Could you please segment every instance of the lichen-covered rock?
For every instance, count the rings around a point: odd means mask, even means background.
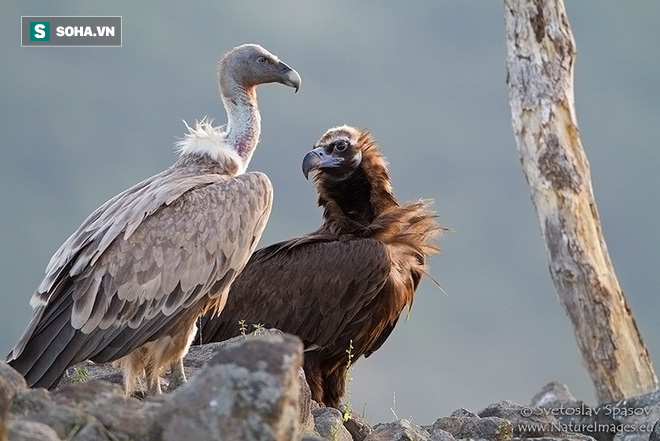
[[[391,423],[379,424],[373,427],[373,431],[363,441],[430,441],[430,434],[419,426],[415,425],[404,419],[399,420]]]
[[[607,403],[597,407],[601,412],[610,416],[616,423],[616,427],[624,427],[629,430],[617,431],[614,441],[644,441],[648,440],[653,432],[654,425],[660,418],[660,389],[652,392],[616,402],[617,403]]]
[[[453,435],[452,434],[441,429],[435,428],[437,429],[433,429],[429,432],[430,436],[429,441],[455,441],[455,439]]]
[[[567,385],[559,382],[550,382],[542,388],[543,389],[531,399],[530,405],[534,407],[554,408],[558,408],[562,406],[570,407],[582,404],[583,403],[575,398],[570,391]]]
[[[323,439],[335,441],[352,441],[353,439],[349,431],[345,428],[342,414],[339,410],[328,407],[323,407],[311,411],[314,417],[315,427],[315,432],[323,438]]]
[[[300,366],[298,376],[298,382],[300,387],[299,398],[299,433],[311,433],[314,429],[314,418],[312,414],[313,410],[319,407],[319,406],[316,402],[312,400],[311,394],[311,390],[306,380],[304,369]]]
[[[19,391],[27,388],[26,382],[22,375],[6,363],[4,361],[0,361],[0,404],[9,401],[13,395]]]
[[[112,433],[101,426],[94,424],[88,424],[81,428],[80,428],[65,441],[120,441],[127,441],[137,439],[124,436],[121,434]]]
[[[299,401],[300,387],[298,383],[299,369],[302,365],[302,343],[297,337],[289,335],[267,335],[240,339],[220,349],[202,369],[187,383],[167,396],[163,406],[156,416],[152,434],[153,438],[173,441],[198,439],[209,440],[287,440],[297,438],[299,426]]]
[[[85,382],[69,385],[58,390],[52,394],[53,400],[59,405],[67,406],[81,411],[93,416],[110,432],[117,438],[140,439],[147,437],[153,417],[163,404],[158,401],[145,400],[141,401],[135,398],[126,396],[120,386],[97,380]]]
[[[464,408],[460,408],[456,410],[449,416],[454,417],[477,417],[478,415]]]
[[[372,431],[371,425],[360,415],[352,409],[348,409],[346,405],[342,405],[339,409],[343,416],[348,411],[348,419],[344,423],[344,425],[353,438],[354,441],[363,441]]]
[[[438,418],[429,431],[432,434],[438,431],[443,431],[447,432],[457,439],[483,439],[493,441],[501,441],[510,440],[513,436],[513,426],[509,421],[496,417],[462,416],[452,416],[448,417]],[[442,436],[441,432],[438,436]]]
[[[70,367],[66,370],[64,375],[55,389],[59,389],[72,384],[77,384],[95,380],[103,381],[119,385],[123,384],[123,376],[120,370],[113,367],[111,363],[103,364],[98,364],[88,360]]]
[[[305,436],[304,434],[300,440],[301,441],[328,441],[319,435],[315,434],[306,434]]]
[[[577,432],[594,438],[600,441],[612,441],[616,432],[611,430],[616,421],[612,419],[611,414],[603,409],[593,408],[573,396],[565,384],[557,382],[551,382],[532,398],[531,403],[532,408],[538,408],[552,414],[562,425],[565,431]]]
[[[578,433],[570,433],[559,434],[555,436],[551,437],[545,437],[523,438],[513,438],[513,441],[595,441],[594,438]]]
[[[660,420],[659,420],[654,423],[651,433],[649,435],[649,441],[660,441]]]
[[[19,419],[21,420],[11,420],[7,422],[7,428],[8,440],[13,441],[59,441],[61,440],[55,430],[45,424],[36,421]]]
[[[508,421],[512,426],[514,437],[521,438],[555,437],[565,435],[559,422],[551,413],[545,412],[542,408],[526,406],[522,406],[512,401],[505,400],[490,405],[477,414],[482,418],[491,417],[496,417]]]
[[[44,423],[54,429],[58,436],[63,439],[72,439],[77,431],[89,424],[98,427],[100,432],[104,430],[98,420],[94,417],[78,409],[65,405],[57,403],[49,392],[41,388],[36,389],[27,389],[20,391],[13,397],[9,410],[10,414],[20,417],[22,419],[36,421]]]
[[[6,363],[0,360],[0,440],[4,441],[7,437],[7,430],[5,422],[6,417],[9,411],[13,396],[20,391],[26,389],[27,385],[25,380],[19,373]]]

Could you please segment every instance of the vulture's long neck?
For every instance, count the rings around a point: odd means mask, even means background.
[[[381,161],[371,161],[366,157],[359,168],[349,177],[340,181],[326,183],[319,199],[319,203],[323,206],[325,223],[327,227],[334,231],[351,232],[361,228],[367,228],[386,210],[398,204],[392,192],[389,175],[385,166]]]
[[[232,175],[243,173],[246,169],[259,140],[261,127],[256,95],[256,87],[244,88],[234,81],[223,81],[221,75],[220,86],[221,96],[227,115],[228,123],[224,131],[212,126],[206,119],[197,122],[193,128],[188,127],[189,131],[182,140],[177,143],[181,156],[174,168],[198,167],[207,160],[213,161],[215,168],[220,168],[217,172]]]
[[[227,113],[228,121],[226,132],[227,142],[247,164],[250,160],[259,140],[261,128],[261,120],[257,102],[256,87],[251,87],[246,89],[233,82],[226,86],[221,86],[221,96]]]

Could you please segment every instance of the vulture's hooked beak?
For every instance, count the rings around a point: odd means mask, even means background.
[[[281,76],[281,84],[291,87],[295,88],[295,92],[297,92],[301,85],[301,78],[297,71],[288,66],[285,62],[279,61],[279,68]]]
[[[343,163],[344,159],[333,155],[328,155],[323,147],[318,147],[307,153],[303,159],[302,166],[302,170],[305,177],[307,179],[310,172],[315,169],[334,168],[338,167]]]

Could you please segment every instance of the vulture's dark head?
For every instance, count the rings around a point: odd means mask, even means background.
[[[315,144],[313,150],[306,154],[303,160],[302,169],[306,178],[313,172],[313,178],[319,197],[319,204],[326,209],[326,218],[329,209],[340,208],[343,215],[363,225],[371,223],[378,214],[388,207],[397,204],[392,191],[386,160],[381,154],[379,146],[369,132],[349,126],[343,125],[328,130]]]
[[[360,142],[361,132],[353,127],[341,126],[329,130],[319,139],[312,150],[304,157],[302,166],[304,175],[308,179],[309,172],[317,171],[317,180],[328,182],[332,181],[339,182],[348,178],[362,165],[363,149]]]
[[[276,82],[294,88],[297,92],[301,84],[301,77],[297,72],[261,46],[256,44],[244,44],[229,51],[221,60],[218,67],[218,79],[222,93],[231,93],[237,87],[249,90],[261,84],[272,83]]]

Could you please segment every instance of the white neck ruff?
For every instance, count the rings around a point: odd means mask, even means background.
[[[228,142],[227,137],[227,132],[223,130],[223,126],[217,127],[212,127],[212,121],[205,118],[200,121],[196,121],[194,127],[190,127],[185,121],[183,121],[189,131],[183,138],[175,143],[178,152],[181,156],[186,155],[204,155],[221,164],[230,163],[236,163],[237,175],[243,174],[247,168],[247,163],[232,147]]]

